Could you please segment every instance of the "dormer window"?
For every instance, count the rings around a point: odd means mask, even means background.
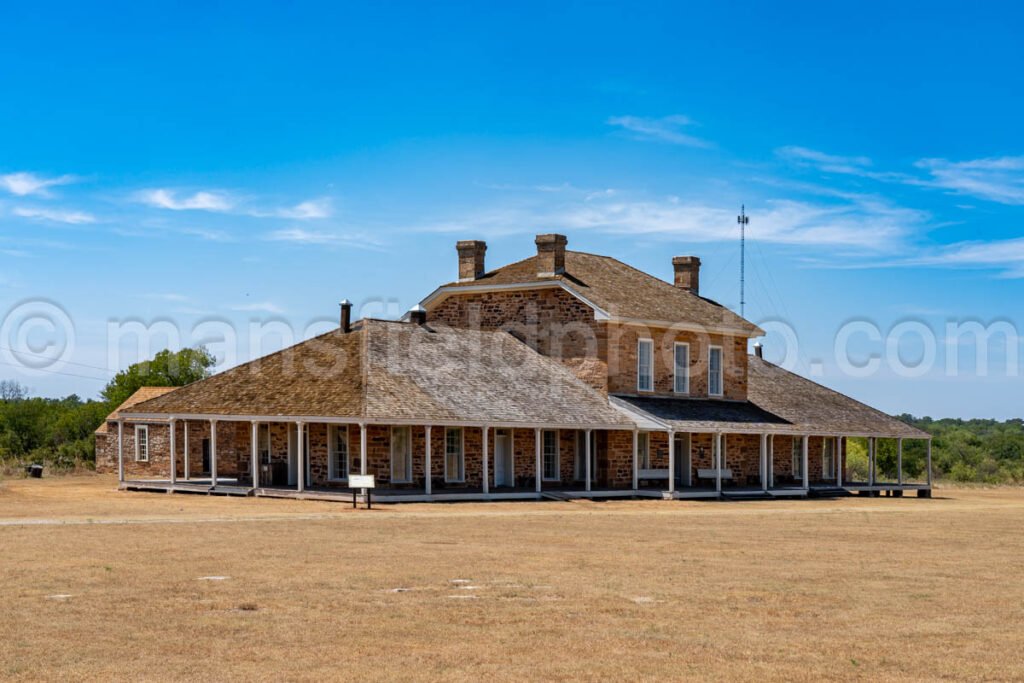
[[[709,363],[708,392],[710,396],[723,396],[723,351],[721,347],[711,346],[709,349]]]
[[[649,339],[639,339],[637,349],[637,390],[640,392],[649,392],[653,391],[653,340]]]

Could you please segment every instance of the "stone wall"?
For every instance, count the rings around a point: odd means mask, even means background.
[[[747,395],[747,339],[665,328],[615,324],[595,321],[592,309],[563,289],[544,288],[529,290],[469,293],[449,296],[427,315],[432,324],[472,329],[509,331],[539,352],[557,359],[572,369],[584,381],[603,392],[637,394],[637,340],[648,337],[654,341],[654,395],[674,395],[674,349],[676,341],[690,344],[690,396],[706,397],[708,390],[708,347],[714,345],[723,348],[723,399],[745,400]]]

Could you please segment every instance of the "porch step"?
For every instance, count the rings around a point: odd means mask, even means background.
[[[723,490],[721,494],[722,500],[733,501],[767,500],[775,500],[776,497],[766,492],[758,492],[750,493],[746,492],[742,493],[733,493]]]
[[[826,488],[813,488],[809,490],[808,495],[809,498],[830,498],[845,497],[850,495],[850,492],[843,488],[839,487],[828,487]]]
[[[541,498],[543,499],[561,502],[570,502],[572,498],[562,493],[556,492],[541,492]]]

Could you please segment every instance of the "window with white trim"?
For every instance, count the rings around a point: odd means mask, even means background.
[[[346,481],[350,472],[349,457],[349,425],[329,425],[329,471],[328,476],[330,480],[341,481]]]
[[[650,434],[645,432],[638,434],[638,469],[651,469],[650,446]]]
[[[649,339],[639,339],[637,349],[637,390],[641,392],[648,392],[653,391],[653,340]]]
[[[412,483],[412,459],[410,426],[394,426],[391,432],[391,483]]]
[[[257,438],[259,462],[266,465],[271,463],[271,454],[270,425],[262,423],[258,425],[258,438]]]
[[[822,466],[823,478],[829,479],[835,477],[835,440],[831,438],[825,438],[823,443]]]
[[[463,430],[459,428],[446,428],[445,433],[445,482],[463,483],[465,478],[464,465],[464,443]]]
[[[149,462],[149,434],[147,425],[136,425],[135,430],[135,460],[138,462]]]
[[[544,480],[552,481],[556,481],[560,479],[559,470],[559,453],[558,434],[557,430],[543,430],[542,435],[542,476]]]
[[[708,394],[711,396],[723,396],[723,352],[722,347],[712,346],[709,348],[708,379]]]
[[[791,471],[793,476],[799,478],[803,477],[802,469],[803,457],[802,438],[796,437],[792,437],[792,460]]]
[[[674,346],[674,392],[678,394],[689,394],[689,384],[690,344],[682,342],[677,342]]]

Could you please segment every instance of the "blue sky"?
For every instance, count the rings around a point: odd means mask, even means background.
[[[751,217],[746,316],[759,323],[785,321],[799,340],[794,369],[888,411],[943,416],[1020,416],[1021,379],[1007,350],[1019,352],[1024,288],[1024,147],[1019,125],[1024,101],[1024,11],[1010,3],[680,3],[446,4],[222,4],[18,5],[3,9],[0,41],[0,315],[32,305],[58,305],[72,322],[73,336],[10,323],[0,341],[0,377],[19,379],[37,393],[95,395],[115,368],[136,358],[110,349],[111,325],[169,323],[183,331],[183,343],[202,340],[202,321],[228,321],[240,330],[280,320],[301,331],[336,320],[338,300],[347,296],[369,315],[396,315],[455,275],[455,240],[486,238],[491,267],[531,254],[536,232],[564,232],[573,248],[612,255],[667,279],[676,253],[703,257],[702,293],[738,309],[739,248],[734,215],[743,203]],[[880,331],[880,341],[862,332],[849,336],[854,366],[881,354],[878,371],[851,373],[835,358],[836,335],[851,321],[868,321]],[[1003,332],[980,344],[949,337],[947,326],[973,322]],[[911,378],[887,361],[893,352],[910,368],[928,355],[933,342],[936,360]],[[779,360],[784,338],[775,332],[765,340],[768,356]],[[977,346],[988,350],[987,372],[976,372]],[[959,372],[948,371],[949,349],[958,349]],[[252,353],[244,333],[234,363]],[[30,373],[17,365],[25,358],[45,367]]]

